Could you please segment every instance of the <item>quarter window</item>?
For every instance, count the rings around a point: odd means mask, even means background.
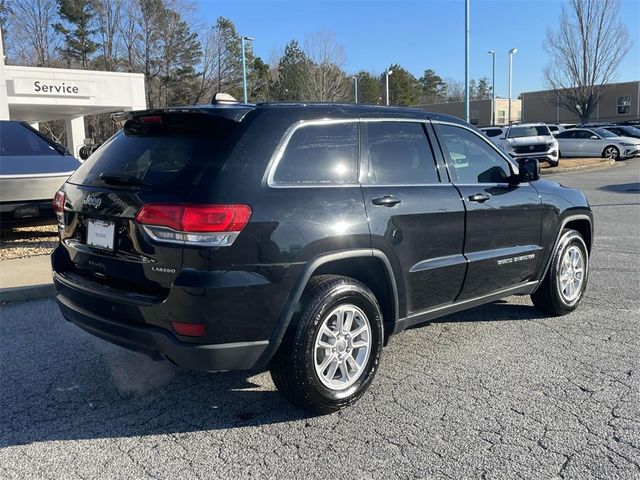
[[[346,123],[326,124],[302,126],[295,131],[287,144],[273,177],[274,183],[287,184],[348,184],[357,182],[357,169],[359,149],[358,140],[358,124],[354,122]]]
[[[491,183],[505,183],[511,175],[511,170],[508,162],[498,152],[479,136],[464,128],[447,125],[440,125],[438,130],[446,156],[453,182],[460,184]]]
[[[407,185],[439,182],[433,154],[423,124],[415,122],[367,122],[368,164],[367,177],[363,183],[381,185]]]
[[[618,97],[617,98],[617,114],[629,114],[631,110],[631,97],[629,96],[620,96]]]

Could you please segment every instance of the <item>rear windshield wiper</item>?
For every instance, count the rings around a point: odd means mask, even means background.
[[[142,180],[134,176],[128,175],[117,174],[107,173],[101,173],[100,178],[103,182],[108,184],[115,185],[133,186],[148,187]]]

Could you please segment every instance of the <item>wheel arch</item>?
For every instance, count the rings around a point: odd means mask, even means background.
[[[368,287],[374,294],[379,302],[383,317],[386,344],[398,318],[399,304],[397,287],[391,264],[383,252],[373,249],[359,249],[332,253],[315,258],[308,263],[299,277],[283,309],[272,334],[268,347],[259,363],[266,364],[277,350],[283,338],[295,320],[295,316],[300,310],[300,300],[309,281],[314,275],[325,274],[331,274],[348,276],[359,281]]]
[[[539,280],[543,279],[547,273],[552,261],[554,253],[557,248],[565,228],[570,228],[579,232],[584,239],[589,254],[590,256],[593,239],[593,221],[591,215],[586,213],[580,213],[578,214],[571,214],[566,216],[559,222],[559,226],[554,243],[547,260],[545,267],[542,271]]]

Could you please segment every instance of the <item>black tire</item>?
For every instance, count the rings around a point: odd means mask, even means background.
[[[321,414],[331,413],[356,402],[364,393],[371,383],[378,369],[382,351],[383,339],[383,320],[379,305],[374,295],[366,286],[352,278],[334,275],[322,275],[311,278],[302,299],[302,311],[295,325],[290,328],[281,345],[270,363],[270,372],[276,388],[291,402]],[[315,344],[317,335],[325,320],[339,305],[354,305],[362,311],[368,319],[371,333],[371,342],[368,360],[363,363],[362,372],[354,383],[343,390],[333,389],[323,384],[316,370],[316,357]]]
[[[559,316],[567,314],[576,309],[583,297],[588,282],[589,268],[589,257],[587,248],[583,238],[580,233],[575,230],[569,229],[564,229],[552,258],[551,263],[542,282],[538,288],[531,296],[534,306],[541,311],[552,315]],[[580,251],[584,260],[583,279],[577,294],[576,298],[568,299],[562,291],[559,275],[561,264],[566,252],[575,245]]]
[[[559,164],[559,159],[554,162],[549,160],[547,160],[547,164],[548,163],[550,167],[557,167]]]
[[[603,149],[602,157],[612,159],[616,161],[620,159],[620,150],[616,147],[612,145],[605,147],[604,151]]]

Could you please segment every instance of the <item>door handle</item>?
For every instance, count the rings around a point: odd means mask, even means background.
[[[490,199],[491,195],[490,194],[482,193],[478,193],[471,195],[468,197],[469,201],[482,203]]]
[[[372,199],[372,203],[375,205],[381,206],[392,207],[396,205],[397,204],[401,203],[401,200],[394,197],[390,195],[385,195],[385,196],[377,198]]]

